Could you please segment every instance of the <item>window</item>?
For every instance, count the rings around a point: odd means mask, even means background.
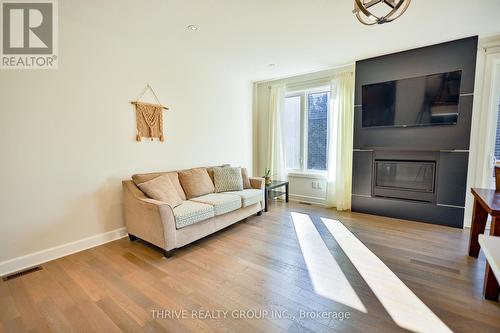
[[[307,123],[308,129],[307,152],[307,169],[312,170],[327,170],[327,140],[328,116],[329,94],[328,92],[321,92],[317,93],[308,94],[308,119]]]
[[[323,173],[327,171],[328,151],[328,132],[329,102],[330,96],[329,87],[322,87],[320,88],[310,89],[298,92],[288,93],[285,99],[285,109],[282,114],[283,134],[285,150],[286,169],[290,172],[317,173]]]

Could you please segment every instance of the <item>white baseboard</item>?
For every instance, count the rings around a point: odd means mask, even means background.
[[[19,257],[0,262],[0,276],[25,269],[33,266],[69,255],[78,252],[100,245],[122,238],[127,236],[126,228],[122,227],[108,232],[96,235],[68,243]]]
[[[289,197],[290,200],[296,202],[303,202],[318,205],[324,206],[325,204],[325,200],[324,198],[308,196],[301,195],[295,194],[290,194]]]

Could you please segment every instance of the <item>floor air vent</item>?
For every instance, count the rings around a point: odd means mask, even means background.
[[[27,269],[10,274],[2,277],[3,281],[7,281],[12,280],[25,275],[41,270],[42,270],[42,267],[40,266],[36,266]]]
[[[307,205],[311,206],[312,204],[308,202],[299,202],[300,204]]]

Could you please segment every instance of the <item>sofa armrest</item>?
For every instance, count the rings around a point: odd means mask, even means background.
[[[133,182],[129,181],[123,182],[124,208],[124,217],[128,232],[129,233],[157,246],[168,251],[176,247],[176,237],[175,218],[171,207],[166,203],[145,197],[142,192],[136,186]]]
[[[251,186],[254,189],[262,189],[262,191],[265,187],[265,179],[260,177],[252,177],[250,178],[249,178]]]

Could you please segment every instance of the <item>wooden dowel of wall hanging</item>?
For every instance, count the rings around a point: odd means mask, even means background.
[[[161,106],[163,109],[168,110],[169,110],[168,107],[164,106],[160,104],[151,103],[136,101],[131,101],[130,103],[134,105],[138,104],[142,104],[154,106]]]

